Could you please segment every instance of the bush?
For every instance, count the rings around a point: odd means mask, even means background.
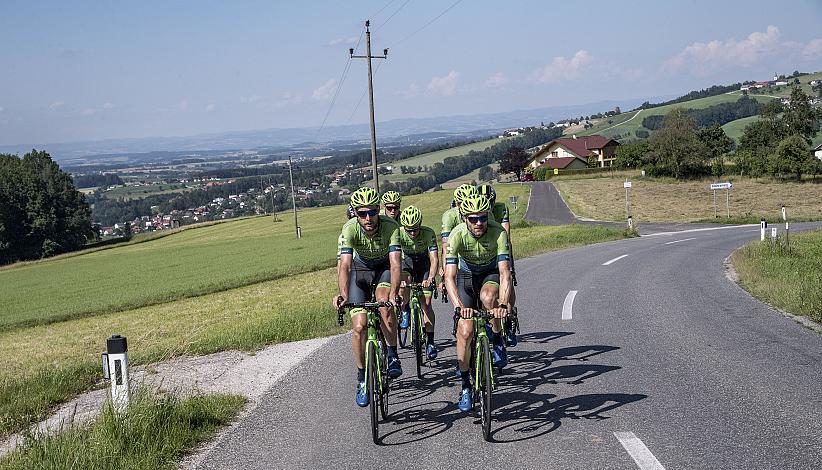
[[[642,129],[639,129],[635,130],[635,136],[638,138],[642,139],[646,139],[648,138],[650,134],[647,130]]]

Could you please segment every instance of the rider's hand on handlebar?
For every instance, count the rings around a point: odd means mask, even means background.
[[[407,284],[405,280],[401,280],[400,283],[400,288],[406,288],[407,286]]]
[[[498,319],[506,317],[508,314],[508,310],[505,308],[498,307],[490,310],[491,314],[492,313],[493,317]]]
[[[432,285],[433,285],[435,281],[434,280],[430,278],[426,278],[421,283],[423,288],[428,288]]]
[[[343,305],[347,303],[347,299],[341,295],[336,295],[332,300],[332,306],[333,308],[338,310]]]
[[[460,317],[468,319],[472,318],[475,314],[475,310],[471,308],[463,307],[460,310]]]

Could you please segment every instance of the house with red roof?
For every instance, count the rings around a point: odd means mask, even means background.
[[[572,165],[577,168],[579,163],[573,163],[575,159],[581,160],[587,168],[588,158],[593,158],[599,167],[611,166],[615,158],[615,150],[619,143],[615,140],[605,136],[597,135],[578,137],[574,135],[572,138],[564,137],[553,140],[535,153],[529,167],[534,169],[544,165],[552,165],[549,167],[564,169]],[[556,159],[564,159],[561,161],[553,161]],[[567,166],[556,166],[563,164]]]

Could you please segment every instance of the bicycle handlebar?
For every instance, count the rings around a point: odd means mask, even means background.
[[[489,320],[494,318],[493,314],[489,311],[482,309],[473,309],[475,314],[471,317],[467,318],[461,317],[460,307],[454,307],[454,314],[452,336],[455,336],[457,331],[458,323],[460,319],[480,319]]]
[[[346,303],[338,307],[337,311],[338,315],[338,323],[341,327],[344,323],[343,317],[346,310],[349,310],[355,308],[363,308],[369,310],[374,310],[386,307],[391,308],[395,305],[390,302],[386,301],[381,301],[377,302],[348,303]]]

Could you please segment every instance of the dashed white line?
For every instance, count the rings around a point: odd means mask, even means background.
[[[643,237],[661,236],[669,236],[679,234],[698,232],[711,231],[733,229],[754,227],[758,225],[754,224],[746,224],[744,225],[734,225],[719,227],[710,227],[706,228],[690,229],[678,231],[659,232],[653,233],[647,235],[643,235]]]
[[[572,312],[573,302],[578,291],[576,290],[571,290],[567,295],[564,302],[563,306],[562,315],[562,320],[572,320]]]
[[[614,432],[615,436],[628,453],[633,459],[641,470],[666,470],[650,451],[644,443],[632,432]]]
[[[691,237],[693,238],[682,239],[669,242],[666,242],[665,245],[668,245],[683,242],[694,240],[697,238],[695,237]]]
[[[604,266],[610,265],[611,264],[619,260],[628,256],[628,254],[625,254],[610,260],[602,264]]]

